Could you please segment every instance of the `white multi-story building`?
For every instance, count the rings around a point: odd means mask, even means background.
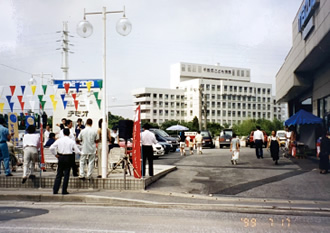
[[[141,119],[145,119],[160,124],[167,120],[178,120],[191,121],[196,116],[204,122],[205,111],[206,113],[206,121],[211,122],[233,125],[241,122],[247,119],[257,119],[264,118],[272,121],[275,117],[280,119],[281,111],[279,111],[279,106],[275,104],[272,94],[272,84],[254,83],[250,82],[250,69],[230,67],[226,67],[218,65],[207,65],[187,63],[179,63],[171,66],[171,89],[144,88],[133,91],[135,105],[141,104]]]
[[[185,96],[183,90],[170,89],[152,88],[142,88],[133,90],[134,102],[137,105],[141,105],[141,120],[147,120],[151,122],[161,124],[165,121],[170,120],[184,120],[185,114]]]

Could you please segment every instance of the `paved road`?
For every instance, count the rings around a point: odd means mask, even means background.
[[[253,214],[230,213],[211,211],[200,211],[173,209],[163,209],[145,208],[89,206],[64,204],[59,205],[46,203],[41,204],[21,203],[7,203],[2,206],[0,202],[0,232],[32,232],[36,233],[43,232],[55,233],[62,232],[146,232],[199,232],[287,232],[330,232],[330,227],[329,223],[330,217],[289,216],[283,215]]]
[[[257,159],[255,155],[255,150],[250,148],[242,148],[238,165],[232,165],[230,161],[230,154],[229,149],[205,149],[203,155],[195,155],[182,157],[177,153],[172,153],[158,159],[155,163],[162,164],[169,164],[177,166],[177,170],[167,175],[155,183],[148,187],[148,190],[209,195],[232,195],[246,197],[291,199],[320,200],[330,200],[330,180],[328,175],[320,175],[318,171],[318,165],[317,160],[307,159],[281,158],[278,165],[274,165],[268,151],[264,149],[264,159]]]

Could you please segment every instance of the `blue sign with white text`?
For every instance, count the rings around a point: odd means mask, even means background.
[[[300,33],[304,28],[313,14],[314,14],[315,9],[319,6],[320,2],[319,0],[304,0],[305,2],[302,7],[298,17],[298,29]]]
[[[58,85],[58,88],[64,88],[64,85],[68,83],[69,85],[70,83],[70,88],[77,88],[78,84],[79,86],[79,88],[87,88],[87,84],[88,82],[92,82],[91,88],[100,88],[100,83],[102,83],[102,79],[91,79],[87,80],[54,80],[54,85]]]

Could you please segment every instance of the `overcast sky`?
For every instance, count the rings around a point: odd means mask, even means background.
[[[110,112],[130,118],[133,116],[131,91],[136,88],[147,87],[170,88],[170,65],[179,62],[210,64],[219,63],[224,66],[251,68],[251,82],[269,83],[273,84],[273,93],[275,93],[275,76],[292,45],[292,23],[303,0],[159,0],[21,0],[0,0],[0,75],[1,85],[22,85],[27,83],[32,73],[52,73],[55,79],[62,79],[63,75],[60,68],[62,60],[61,52],[55,49],[62,47],[60,43],[55,41],[61,39],[61,34],[55,32],[62,30],[63,20],[68,22],[70,34],[75,37],[70,38],[70,43],[75,44],[70,49],[75,53],[69,55],[69,79],[79,79],[102,78],[102,17],[98,15],[86,17],[94,26],[93,36],[85,39],[79,37],[76,32],[76,25],[83,17],[83,8],[88,12],[101,10],[104,5],[108,11],[121,10],[126,5],[126,14],[133,26],[131,34],[124,38],[116,32],[115,25],[121,15],[112,14],[107,16],[107,78]],[[0,102],[7,102],[3,96]]]

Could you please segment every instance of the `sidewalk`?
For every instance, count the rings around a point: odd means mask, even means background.
[[[97,190],[101,189],[110,190],[144,190],[147,186],[156,181],[165,175],[176,169],[176,166],[164,165],[154,165],[154,176],[152,177],[147,176],[141,179],[134,177],[133,171],[131,168],[131,175],[127,172],[129,174],[124,175],[123,169],[117,169],[112,172],[107,178],[103,179],[97,178],[97,169],[94,169],[93,179],[89,180],[81,180],[77,177],[70,176],[68,188],[69,190],[74,189],[84,190],[85,189],[93,189]],[[52,170],[51,168],[47,168],[47,171],[41,173],[41,180],[40,177],[40,171],[35,173],[36,177],[35,179],[28,179],[25,184],[22,184],[22,168],[19,168],[16,172],[11,173],[14,175],[11,177],[7,177],[3,175],[0,175],[0,188],[26,188],[24,189],[33,188],[43,188],[50,189],[53,187],[54,181],[56,175],[56,171]],[[145,173],[148,174],[148,169]]]
[[[328,216],[330,216],[330,201],[317,201],[295,200],[269,199],[254,198],[234,197],[215,197],[209,196],[174,193],[168,193],[144,191],[137,191],[89,190],[71,190],[70,195],[53,195],[51,189],[6,189],[0,191],[0,202],[5,203],[8,201],[15,201],[19,206],[19,202],[48,202],[65,204],[70,205],[95,205],[108,206],[162,208],[173,209],[171,208],[182,209],[218,211],[244,213],[261,213],[288,215]]]

